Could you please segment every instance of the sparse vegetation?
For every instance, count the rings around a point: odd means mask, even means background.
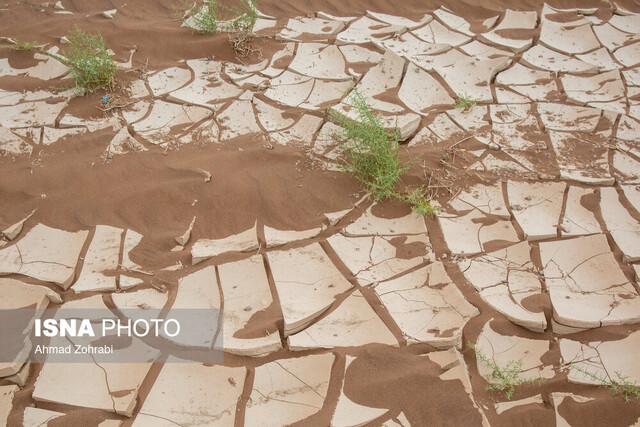
[[[505,367],[500,367],[486,356],[476,347],[472,344],[469,345],[475,353],[477,358],[484,364],[492,370],[490,378],[499,382],[496,384],[490,384],[486,386],[486,390],[493,391],[501,391],[505,390],[505,396],[509,401],[513,395],[516,386],[524,384],[540,384],[545,382],[545,378],[524,379],[518,378],[522,371],[522,360],[514,361],[509,361]]]
[[[434,214],[437,212],[437,207],[430,204],[430,197],[425,194],[426,191],[423,185],[421,187],[408,191],[401,197],[405,202],[411,206],[413,210],[419,214],[424,216]]]
[[[256,21],[258,17],[258,13],[252,0],[239,0],[239,6],[230,6],[219,3],[217,0],[204,0],[200,7],[194,5],[188,8],[188,12],[181,18],[185,24],[195,32],[201,34],[215,34],[219,32],[245,32],[250,34],[253,30]],[[183,0],[181,4],[186,5],[185,1]]]
[[[14,40],[15,43],[4,44],[0,44],[0,48],[18,51],[28,51],[32,50],[37,47],[38,43],[37,41],[33,41],[29,42],[24,41]]]
[[[570,365],[570,369],[573,369],[581,373],[586,377],[591,378],[610,390],[613,396],[621,395],[626,403],[630,402],[631,398],[640,399],[640,387],[634,382],[629,381],[627,376],[623,376],[620,372],[616,371],[615,373],[616,379],[607,378],[592,372],[590,372],[584,368],[574,365]]]
[[[105,43],[100,33],[94,34],[86,33],[76,26],[74,30],[68,37],[69,43],[69,47],[64,51],[62,56],[54,56],[59,60],[66,64],[70,69],[71,74],[76,83],[76,87],[83,92],[93,92],[102,88],[109,88],[113,83],[117,69],[115,62],[111,57],[105,45]]]
[[[456,99],[456,103],[455,108],[457,109],[461,109],[466,112],[467,111],[468,111],[476,105],[476,100],[475,100],[466,94],[462,96],[461,96]]]
[[[416,159],[404,165],[400,162],[399,155],[398,134],[397,130],[390,132],[386,129],[382,119],[371,107],[364,96],[357,89],[353,89],[348,96],[351,103],[357,113],[357,120],[353,120],[334,110],[330,110],[330,115],[341,127],[341,131],[333,137],[341,143],[345,156],[345,161],[342,168],[352,173],[372,196],[376,200],[395,198],[410,204],[415,211],[424,215],[435,212],[436,208],[429,204],[429,198],[424,195],[424,188],[419,188],[404,194],[397,192],[396,187],[402,176]]]

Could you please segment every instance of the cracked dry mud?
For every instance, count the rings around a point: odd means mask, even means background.
[[[176,22],[167,2],[24,2],[0,6],[0,38],[42,42],[48,52],[62,54],[71,24],[102,31],[118,65],[117,82],[111,90],[79,97],[70,88],[69,70],[59,61],[41,53],[0,50],[0,309],[61,307],[166,310],[221,307],[223,363],[182,363],[135,340],[131,344],[148,353],[148,363],[100,364],[89,358],[83,364],[0,362],[0,425],[192,426],[199,425],[403,426],[450,425],[632,426],[640,424],[640,403],[615,397],[575,367],[614,381],[617,373],[639,382],[640,296],[640,10],[633,2],[526,4],[407,4],[402,7],[378,1],[261,1],[250,56],[238,58],[225,35],[196,36]],[[394,201],[373,201],[342,168],[343,150],[332,135],[340,128],[326,113],[330,108],[354,120],[358,117],[346,94],[353,86],[366,96],[389,130],[397,128],[403,162],[421,156],[408,170],[402,185],[427,186],[439,211],[426,219]],[[522,360],[521,379],[545,378],[544,384],[518,386],[512,399],[485,389],[493,372],[471,351],[470,344],[499,366]],[[203,324],[196,347],[210,347],[221,331]],[[467,109],[454,108],[460,97],[476,103]]]

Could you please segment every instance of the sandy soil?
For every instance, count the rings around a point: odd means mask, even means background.
[[[131,258],[154,272],[180,261],[189,268],[176,272],[159,272],[154,283],[174,291],[179,277],[192,270],[189,252],[171,252],[174,237],[184,232],[184,218],[198,217],[191,239],[223,237],[249,229],[257,218],[259,228],[264,225],[285,230],[304,230],[324,225],[324,214],[350,208],[363,195],[356,181],[346,174],[314,168],[304,148],[278,146],[270,150],[256,137],[243,137],[226,144],[198,146],[193,144],[174,151],[152,146],[148,152],[119,156],[106,164],[99,159],[114,133],[107,128],[36,149],[31,157],[0,157],[0,229],[38,208],[31,221],[71,231],[90,229],[101,223],[136,230],[146,236]],[[133,67],[161,70],[186,59],[209,57],[222,61],[236,60],[225,34],[199,37],[181,27],[175,19],[173,0],[106,1],[102,0],[66,0],[65,6],[73,15],[54,15],[50,7],[44,13],[38,0],[0,5],[0,35],[60,45],[58,39],[77,23],[83,29],[101,32],[118,61],[126,61],[134,46]],[[376,345],[332,350],[338,357],[334,367],[344,366],[346,354],[358,356],[346,372],[345,393],[354,401],[367,406],[389,408],[387,414],[367,425],[379,425],[403,412],[412,426],[439,425],[480,425],[481,421],[460,383],[437,379],[441,367],[420,355],[435,349],[425,344],[407,346],[400,330],[391,330],[403,344],[398,348]],[[514,399],[543,394],[544,410],[526,405],[499,416],[493,409],[497,394],[485,391],[485,382],[477,371],[474,354],[466,345],[463,354],[469,368],[474,397],[493,426],[555,425],[555,414],[549,402],[550,392],[568,392],[596,398],[592,402],[560,406],[559,411],[573,425],[631,426],[640,416],[640,405],[614,398],[604,389],[572,384],[560,373],[541,386],[519,386]],[[278,22],[320,11],[342,16],[361,16],[368,10],[410,17],[420,16],[443,5],[477,26],[485,19],[506,8],[540,11],[543,2],[529,0],[487,1],[480,6],[471,0],[437,2],[412,0],[400,4],[381,0],[340,1],[336,0],[263,0],[259,5],[262,12],[278,17]],[[404,179],[403,185],[425,184],[427,170],[454,193],[477,183],[492,183],[495,178],[456,172],[458,167],[468,166],[471,160],[448,149],[453,140],[401,152],[405,159],[421,154],[421,163],[414,166]],[[464,329],[464,342],[475,342],[484,324],[493,318],[492,327],[504,335],[516,335],[538,339],[552,339],[551,330],[538,335],[514,325],[482,301],[463,276],[455,262],[443,257],[448,252],[436,219],[426,219],[433,250],[467,300],[482,310]],[[40,402],[36,406],[68,414],[51,422],[51,426],[97,425],[102,420],[124,418],[97,410]],[[298,424],[313,426],[329,425],[340,390],[339,369],[334,369],[324,409]],[[99,108],[103,91],[73,99],[64,111],[86,119],[105,116]],[[254,330],[283,330],[278,301],[255,318],[241,335],[251,337]],[[31,396],[40,366],[34,366],[28,385],[17,393],[8,426],[21,426],[23,409],[35,403]],[[572,339],[588,342],[618,338],[640,329],[629,325],[604,327],[572,335]],[[0,89],[9,91],[38,90],[65,83],[20,77],[1,77]],[[248,366],[250,382],[255,367],[274,360],[293,357],[292,351],[282,350],[259,359],[225,355],[225,366]],[[562,1],[550,3],[555,7],[599,7],[599,14],[610,14],[611,5],[604,1]],[[8,58],[12,68],[28,68],[34,62],[24,53],[0,50],[0,58]],[[550,318],[552,309],[547,294],[528,299],[525,306]],[[387,201],[377,208],[376,215],[392,218],[408,214],[406,206]],[[154,365],[141,388],[136,412],[142,406],[162,365]],[[284,43],[267,37],[255,41],[265,58],[270,58]],[[121,93],[139,74],[120,71],[114,93]],[[355,278],[326,243],[322,245],[350,282],[357,285]],[[370,289],[362,292],[383,320],[391,320]],[[106,20],[94,14],[117,7],[117,20]],[[459,146],[471,152],[482,145],[471,139]],[[452,194],[440,187],[435,199],[446,201]],[[366,202],[346,219],[359,216],[372,203]],[[216,259],[220,263],[246,257],[235,254]],[[321,241],[336,230],[329,228],[312,241]],[[200,169],[212,172],[211,182],[205,184]],[[61,293],[66,301],[79,297],[71,291]],[[236,413],[236,425],[243,425],[244,411]],[[559,356],[557,342],[552,341],[551,355]],[[422,126],[431,123],[436,112],[422,120]],[[251,390],[245,390],[240,403],[247,401]],[[640,10],[638,6],[627,1],[625,8]],[[323,351],[295,352],[296,357]],[[495,242],[487,251],[505,247]],[[292,109],[291,116],[300,117],[300,112]],[[535,158],[544,172],[545,162]],[[258,63],[257,56],[245,60]]]

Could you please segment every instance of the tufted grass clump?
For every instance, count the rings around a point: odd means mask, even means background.
[[[491,369],[490,378],[499,382],[496,384],[490,384],[486,386],[486,390],[491,391],[505,391],[506,398],[510,400],[514,393],[516,386],[524,384],[541,384],[547,381],[543,378],[526,379],[518,378],[522,371],[522,366],[523,362],[521,359],[517,361],[509,361],[506,366],[502,367],[498,365],[492,360],[485,355],[476,347],[472,344],[468,345],[472,348],[478,358],[484,364]]]
[[[583,374],[583,376],[590,378],[600,383],[600,385],[609,389],[614,397],[619,395],[624,398],[625,403],[629,403],[632,398],[640,399],[640,388],[635,381],[631,382],[628,378],[617,371],[615,373],[616,379],[607,378],[589,371],[586,369],[576,365],[570,365],[570,369],[573,369]]]
[[[54,56],[69,67],[71,75],[76,82],[76,86],[82,93],[93,92],[103,88],[110,88],[114,81],[117,68],[115,63],[110,54],[100,33],[94,34],[83,32],[80,28],[76,26],[73,32],[68,36],[69,44],[68,48],[64,51],[62,56]]]
[[[341,167],[352,174],[373,197],[376,201],[393,198],[401,200],[407,203],[418,213],[425,215],[435,212],[436,208],[429,204],[429,197],[424,196],[424,187],[403,194],[398,192],[396,188],[402,176],[418,158],[415,158],[407,164],[402,164],[399,158],[399,135],[397,129],[391,132],[386,129],[383,120],[379,114],[372,109],[367,100],[355,87],[348,96],[351,104],[357,113],[357,120],[352,120],[334,109],[329,110],[330,117],[340,125],[341,129],[333,138],[341,143],[345,156],[344,162]]]
[[[251,33],[258,17],[258,12],[252,0],[240,0],[239,6],[230,6],[219,3],[217,0],[204,0],[200,7],[194,5],[189,8],[187,14],[181,18],[185,24],[195,32],[199,34],[215,34],[219,32],[242,32]]]

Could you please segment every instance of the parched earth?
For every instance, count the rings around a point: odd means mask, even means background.
[[[447,7],[356,2],[264,2],[246,58],[231,49],[227,35],[199,36],[179,25],[171,2],[62,1],[55,3],[24,2],[0,5],[0,37],[40,41],[46,50],[65,53],[64,38],[75,24],[88,31],[101,31],[120,68],[113,90],[77,97],[65,66],[48,55],[0,50],[0,276],[1,308],[54,307],[128,309],[223,308],[224,363],[165,363],[170,355],[162,354],[153,363],[95,364],[0,364],[0,422],[10,426],[73,425],[128,426],[255,425],[363,426],[487,425],[628,426],[640,424],[640,404],[613,395],[575,367],[608,380],[640,381],[640,147],[640,8],[633,4],[514,4],[508,9],[454,2]],[[418,158],[402,181],[402,187],[427,186],[440,210],[426,219],[395,202],[373,202],[340,167],[343,152],[332,136],[338,127],[326,113],[331,108],[355,119],[347,94],[353,86],[366,96],[390,129],[400,130],[402,159]],[[513,397],[486,388],[493,372],[477,358],[470,345],[500,366],[521,360],[521,379],[545,379],[543,383],[517,386]],[[475,100],[467,110],[454,107],[458,98]]]

